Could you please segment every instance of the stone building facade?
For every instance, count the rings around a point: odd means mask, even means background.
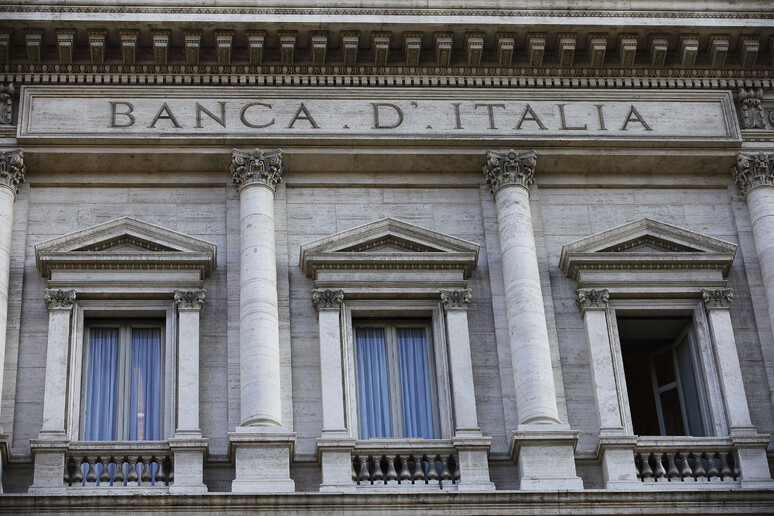
[[[0,447],[4,512],[81,512],[112,506],[121,511],[372,512],[423,510],[457,513],[771,513],[774,509],[774,396],[774,8],[767,1],[579,1],[351,2],[265,1],[68,2],[0,1]]]

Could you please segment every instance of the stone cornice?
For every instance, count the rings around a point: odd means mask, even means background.
[[[774,186],[774,153],[760,153],[755,155],[742,153],[737,153],[737,164],[731,171],[735,181],[739,188],[742,195],[745,196],[753,189],[762,186]]]
[[[583,315],[588,310],[604,310],[607,308],[609,299],[609,291],[606,289],[578,289],[576,292],[576,304]]]
[[[258,149],[251,151],[242,151],[235,149],[232,152],[231,171],[233,180],[239,190],[251,184],[260,184],[269,187],[272,191],[276,190],[276,185],[281,182],[283,170],[282,155],[280,150],[263,151]]]
[[[25,181],[26,167],[24,160],[24,153],[22,149],[0,152],[0,185],[8,187],[12,189],[17,194],[19,190],[19,184]]]
[[[204,303],[206,291],[205,289],[200,289],[196,290],[176,290],[174,293],[174,300],[178,307],[179,312],[180,311],[200,310]]]
[[[537,157],[535,151],[520,152],[513,150],[503,152],[495,151],[488,151],[483,171],[486,183],[490,185],[492,194],[496,194],[499,189],[505,186],[513,185],[521,186],[527,189],[534,183],[534,175]]]
[[[725,288],[721,289],[702,289],[701,294],[706,310],[719,309],[727,309],[729,308],[733,298],[733,289],[729,288]]]
[[[312,301],[315,307],[318,311],[325,310],[334,310],[338,311],[340,308],[344,298],[344,291],[340,289],[312,289]]]
[[[440,289],[440,295],[441,301],[446,310],[459,309],[467,309],[472,299],[472,289]]]
[[[59,309],[68,310],[72,309],[74,303],[76,298],[76,290],[46,289],[44,292],[44,300],[49,310]]]

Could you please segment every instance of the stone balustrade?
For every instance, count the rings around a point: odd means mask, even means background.
[[[172,484],[174,479],[173,455],[168,443],[152,441],[118,441],[114,442],[71,442],[65,457],[64,483],[71,487],[81,487],[120,488],[124,487],[157,488],[166,488]]]
[[[450,441],[430,441],[406,439],[396,443],[389,440],[379,440],[359,441],[352,453],[352,479],[359,487],[416,488],[443,489],[455,489],[461,480],[458,455]]]
[[[733,442],[728,438],[659,437],[657,438],[639,438],[635,454],[635,462],[637,477],[644,483],[653,483],[662,484],[671,483],[694,484],[700,482],[724,483],[737,482],[741,476],[737,455]]]

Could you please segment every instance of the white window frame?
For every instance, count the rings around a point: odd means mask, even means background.
[[[623,365],[621,346],[617,323],[617,317],[653,317],[684,316],[692,319],[691,334],[693,340],[691,348],[703,421],[707,436],[726,436],[728,432],[721,388],[717,376],[717,368],[709,323],[701,300],[693,299],[611,299],[608,308],[608,329],[611,339],[615,380],[619,396],[619,404],[623,418],[624,428],[629,435],[634,435],[628,394]]]
[[[356,439],[360,439],[359,405],[357,383],[357,365],[355,351],[354,322],[368,319],[384,321],[404,321],[408,319],[424,319],[428,326],[428,345],[431,346],[433,358],[432,364],[435,374],[435,401],[437,408],[433,415],[437,418],[436,439],[450,439],[453,435],[452,406],[446,342],[444,312],[440,303],[429,300],[345,300],[341,309],[343,348],[343,362],[345,382],[345,410],[350,436]],[[392,423],[394,431],[396,423],[394,417]],[[391,438],[405,440],[402,436]]]
[[[174,435],[176,406],[177,359],[176,308],[173,302],[164,300],[82,300],[77,302],[72,320],[71,335],[74,336],[69,366],[70,370],[68,390],[68,409],[69,419],[67,426],[69,435],[77,442],[83,439],[83,426],[82,422],[85,396],[86,342],[88,335],[86,322],[95,319],[118,321],[146,321],[150,319],[163,320],[162,342],[163,348],[163,400],[161,440],[166,440]]]

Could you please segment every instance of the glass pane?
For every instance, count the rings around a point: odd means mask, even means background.
[[[653,363],[655,368],[658,385],[660,387],[675,381],[675,373],[672,352],[671,349],[653,356]]]
[[[132,335],[129,428],[129,440],[161,440],[162,403],[161,366],[162,361],[161,346],[161,328],[132,328]]]
[[[389,389],[384,332],[384,328],[356,328],[356,345],[360,423],[360,434],[361,439],[392,437],[389,398]]]
[[[661,393],[660,399],[665,428],[665,435],[681,436],[686,435],[682,415],[677,388],[673,388]]]
[[[697,437],[706,436],[702,415],[697,383],[690,345],[690,342],[687,337],[676,348],[677,357],[683,397],[683,401],[688,421],[688,435]]]
[[[424,327],[419,328],[397,328],[397,336],[400,366],[400,372],[403,408],[403,417],[404,437],[434,439],[432,402],[429,372],[427,342]]]
[[[116,430],[118,375],[119,337],[119,328],[91,328],[90,332],[88,348],[87,384],[84,435],[83,439],[88,441],[113,440],[117,439]]]

